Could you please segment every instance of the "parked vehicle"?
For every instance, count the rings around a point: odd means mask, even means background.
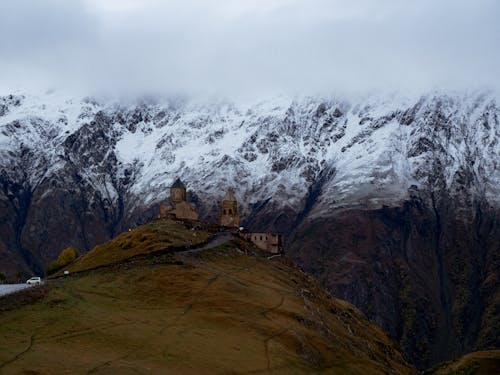
[[[29,285],[39,285],[43,282],[42,281],[41,277],[32,277],[25,282]]]

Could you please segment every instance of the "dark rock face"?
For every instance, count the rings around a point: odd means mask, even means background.
[[[64,182],[64,186],[56,187],[62,181],[48,180],[44,181],[33,190],[29,187],[23,188],[17,185],[5,184],[4,190],[0,194],[0,208],[3,220],[0,224],[0,233],[5,250],[14,261],[6,262],[6,273],[11,280],[21,271],[23,279],[32,273],[43,275],[46,265],[56,257],[63,248],[74,245],[80,252],[86,252],[96,245],[107,241],[128,228],[146,222],[154,217],[156,210],[155,206],[138,211],[133,208],[124,215],[123,199],[118,199],[113,205],[90,186],[84,185],[77,175],[69,173],[72,179]]]
[[[6,267],[6,275],[12,277],[19,272],[25,272],[31,269],[37,271],[41,271],[40,266],[40,259],[38,255],[22,245],[22,232],[26,222],[29,209],[31,202],[31,192],[28,187],[20,184],[9,181],[8,177],[4,174],[0,176],[1,189],[0,194],[0,209],[2,213],[0,221],[0,236],[1,234],[0,246],[5,254],[1,262],[9,265],[8,258],[17,266],[16,271],[10,267]]]
[[[350,210],[336,213],[329,219],[303,222],[293,236],[289,250],[290,256],[321,281],[334,295],[352,302],[399,341],[409,356],[419,368],[424,369],[435,363],[472,351],[499,346],[499,295],[500,211],[478,201],[466,215],[451,199],[442,199],[433,206],[432,201],[415,197],[400,207],[390,207],[373,210]]]

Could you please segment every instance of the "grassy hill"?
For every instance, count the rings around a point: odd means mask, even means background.
[[[32,302],[0,313],[0,374],[200,374],[204,373],[229,374],[269,373],[284,374],[316,373],[347,374],[416,374],[397,347],[378,326],[368,321],[358,310],[348,303],[329,296],[315,281],[285,260],[276,259],[269,260],[247,242],[227,235],[227,240],[196,248],[214,235],[207,230],[192,230],[189,225],[168,221],[156,221],[122,235],[82,257],[69,267],[71,276],[49,280],[47,290]],[[189,252],[172,252],[183,247],[195,247]]]
[[[470,353],[463,356],[456,360],[440,364],[425,372],[425,375],[495,375],[500,374],[500,350],[491,350],[489,351],[483,351]]]
[[[214,235],[206,229],[191,230],[196,226],[194,223],[170,220],[156,220],[145,225],[132,229],[127,232],[121,234],[114,239],[102,245],[98,245],[91,251],[83,256],[76,262],[65,269],[74,272],[80,272],[86,270],[119,263],[131,258],[141,256],[149,256],[178,249],[182,249],[202,244]]]

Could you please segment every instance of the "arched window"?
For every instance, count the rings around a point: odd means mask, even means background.
[[[262,240],[262,236],[260,236],[260,240]]]
[[[229,214],[232,214],[232,209],[229,209]]]
[[[226,210],[224,208],[223,212],[224,216],[226,214]]]

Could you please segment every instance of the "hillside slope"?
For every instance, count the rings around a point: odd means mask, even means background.
[[[490,351],[483,351],[470,353],[453,361],[451,361],[438,365],[424,373],[426,375],[461,375],[465,374],[470,375],[494,375],[500,373],[500,350],[492,350]]]
[[[333,298],[323,291],[316,282],[293,266],[281,260],[269,260],[252,252],[256,250],[246,242],[235,238],[214,248],[174,253],[170,250],[137,256],[134,248],[123,250],[120,240],[108,243],[109,251],[126,252],[133,257],[107,266],[103,264],[65,278],[51,280],[49,293],[41,300],[0,314],[0,371],[4,374],[28,373],[34,374],[90,373],[94,374],[193,373],[308,373],[320,371],[333,374],[416,374],[398,349],[382,330],[368,320],[349,303]],[[184,232],[187,247],[194,232],[187,227]],[[79,269],[78,260],[72,268]],[[151,225],[162,226],[157,222]]]

